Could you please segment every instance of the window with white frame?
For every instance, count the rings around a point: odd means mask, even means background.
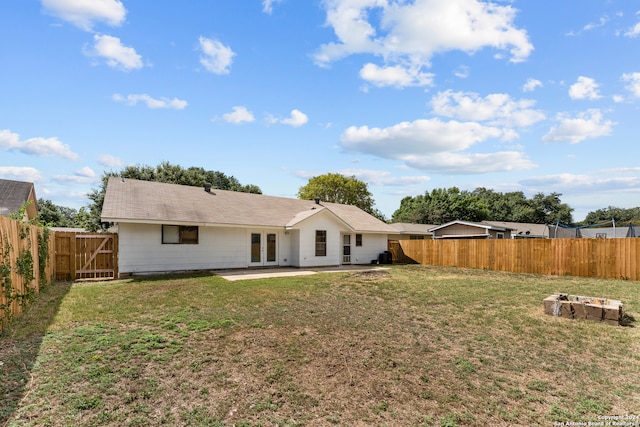
[[[162,225],[162,244],[198,244],[198,227],[195,226]]]
[[[326,230],[316,230],[315,241],[315,256],[326,256],[326,252],[327,234]]]

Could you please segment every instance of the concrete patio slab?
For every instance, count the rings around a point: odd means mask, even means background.
[[[353,266],[346,265],[340,266],[309,268],[305,269],[288,267],[258,268],[213,271],[214,274],[230,281],[247,280],[267,278],[297,276],[312,275],[320,273],[350,272],[361,271],[375,271],[388,270],[388,268],[377,266],[369,266],[363,265]]]

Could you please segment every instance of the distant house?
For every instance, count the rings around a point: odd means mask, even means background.
[[[542,238],[550,238],[548,225],[543,224],[511,222],[491,221],[483,221],[481,222],[498,227],[506,228],[511,230],[510,238],[515,239]]]
[[[509,239],[511,235],[512,229],[505,226],[497,226],[486,223],[471,222],[467,221],[456,220],[430,228],[429,231],[433,233],[433,239]]]
[[[37,200],[33,183],[20,181],[0,179],[0,215],[5,216],[13,215],[19,212],[22,207],[26,207],[21,219],[28,221],[36,218],[38,213],[37,204]]]
[[[435,227],[435,225],[429,224],[401,223],[393,223],[388,225],[393,228],[397,233],[388,236],[390,240],[419,240],[432,239],[433,233],[428,229]]]
[[[108,181],[101,218],[105,222],[117,223],[119,268],[121,274],[275,266],[313,267],[346,264],[369,264],[388,249],[388,235],[396,232],[390,226],[355,206],[230,191],[111,177]]]

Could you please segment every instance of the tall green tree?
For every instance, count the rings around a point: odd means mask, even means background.
[[[640,224],[640,207],[630,208],[622,208],[611,206],[606,207],[608,208],[599,209],[588,213],[583,221],[584,225],[601,223],[601,222],[613,220],[618,223],[631,223]]]
[[[573,220],[572,216],[573,208],[570,208],[566,203],[562,203],[560,199],[561,194],[555,192],[545,196],[543,193],[538,193],[531,199],[534,210],[534,216],[531,222],[541,224],[551,224],[559,222],[565,224],[573,224]]]
[[[91,202],[87,208],[80,215],[87,229],[95,231],[101,228],[100,218],[109,177],[113,176],[131,179],[195,186],[202,186],[206,183],[212,184],[212,188],[223,190],[235,191],[262,194],[261,189],[256,185],[242,185],[234,176],[226,176],[223,172],[207,170],[201,167],[190,167],[186,169],[179,165],[175,165],[168,162],[161,162],[157,167],[145,165],[126,166],[122,171],[111,171],[103,173],[100,187],[94,189],[87,195]]]
[[[299,188],[297,197],[306,200],[313,200],[317,198],[323,201],[357,206],[366,212],[382,220],[385,220],[384,215],[374,207],[375,203],[371,193],[368,188],[368,184],[355,178],[355,176],[348,177],[337,173],[329,173],[317,176],[310,179],[307,184]]]
[[[41,198],[37,201],[38,211],[38,222],[51,227],[77,227],[80,225],[76,222],[76,218],[78,211],[72,208],[56,205],[52,201]]]
[[[502,193],[482,187],[478,187],[472,193],[484,201],[488,208],[488,219],[495,221],[518,222],[532,222],[535,215],[535,210],[530,200],[526,198],[523,192],[514,192]]]
[[[445,189],[435,189],[422,195],[404,198],[401,202],[400,207],[393,215],[393,222],[408,222],[430,224],[442,224],[453,220],[480,221],[484,220],[537,223],[545,224],[560,222],[566,224],[572,224],[572,209],[566,204],[561,202],[559,193],[552,193],[548,196],[540,192],[528,200],[522,192],[499,193],[493,190],[480,187],[471,192],[460,190],[456,187]]]
[[[439,188],[414,197],[405,197],[401,202],[400,208],[393,213],[392,222],[406,222],[428,224],[441,224],[455,220],[480,221],[487,219],[489,214],[486,202],[477,195],[455,187],[447,188]]]

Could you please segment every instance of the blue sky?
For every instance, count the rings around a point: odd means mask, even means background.
[[[244,183],[258,185],[265,194],[293,198],[310,177],[330,172],[353,176],[367,183],[379,209],[390,218],[403,197],[454,186],[468,190],[483,186],[500,192],[522,191],[526,194],[562,192],[561,200],[574,208],[574,220],[579,221],[590,211],[611,206],[627,208],[640,206],[640,152],[637,141],[640,129],[640,2],[624,0],[503,1],[453,0],[245,0],[241,1],[95,0],[3,0],[0,10],[0,178],[35,182],[37,196],[74,209],[89,204],[86,193],[98,187],[101,174],[132,164],[156,166],[162,161],[220,171]]]

